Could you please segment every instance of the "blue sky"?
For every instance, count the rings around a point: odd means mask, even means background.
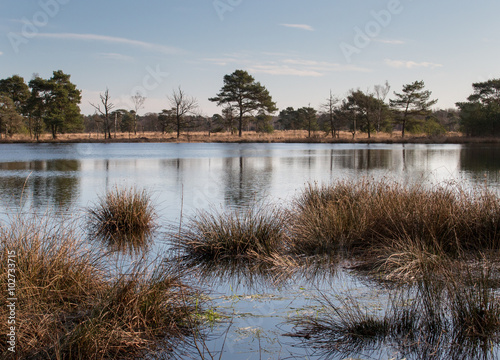
[[[223,76],[237,69],[245,69],[267,88],[279,108],[308,106],[319,107],[331,92],[342,99],[350,89],[372,90],[374,85],[388,81],[392,91],[400,91],[404,84],[422,79],[438,101],[437,108],[453,107],[455,102],[465,100],[472,90],[471,83],[500,77],[500,2],[493,0],[468,1],[388,0],[381,1],[353,0],[146,0],[139,1],[123,0],[0,0],[0,79],[17,74],[29,81],[34,73],[48,79],[54,70],[63,70],[82,91],[83,99],[80,106],[84,114],[94,113],[89,102],[97,102],[99,94],[108,88],[116,108],[133,108],[129,97],[139,90],[147,99],[140,113],[157,112],[169,107],[167,97],[179,85],[188,94],[197,98],[203,115],[211,115],[221,110],[207,99],[215,96],[223,84]]]

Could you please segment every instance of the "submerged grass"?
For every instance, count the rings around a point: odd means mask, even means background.
[[[390,330],[390,326],[387,317],[379,317],[374,314],[370,313],[369,309],[361,307],[357,301],[351,297],[345,298],[338,297],[333,299],[322,293],[318,299],[318,303],[323,310],[314,315],[298,316],[291,320],[295,327],[295,333],[286,335],[304,338],[307,344],[311,344],[316,348],[320,348],[324,350],[333,349],[343,352],[344,349],[348,349],[347,353],[359,351],[369,345],[383,340]]]
[[[454,331],[453,335],[457,342],[467,338],[488,339],[495,337],[498,339],[500,335],[500,297],[495,290],[495,284],[498,280],[494,270],[489,262],[484,261],[480,264],[481,266],[473,268],[460,264],[447,276],[448,282],[447,284],[448,292],[450,316]]]
[[[8,254],[15,254],[15,295],[18,300],[16,304],[16,353],[9,352],[6,341],[0,342],[0,357],[7,359],[21,358],[44,359],[86,359],[133,358],[156,349],[170,349],[197,325],[190,320],[195,304],[195,292],[182,283],[179,272],[174,273],[162,265],[140,263],[124,274],[111,277],[110,270],[104,264],[97,249],[89,248],[81,239],[74,223],[54,223],[48,216],[26,215],[19,214],[0,228],[1,243],[0,254],[0,282],[7,284]],[[1,321],[0,333],[8,334],[8,321]],[[1,318],[6,320],[8,309],[4,305],[0,309]]]
[[[373,273],[408,286],[393,294],[384,314],[370,312],[352,298],[339,303],[322,296],[322,304],[326,311],[313,316],[295,319],[296,335],[326,350],[357,350],[381,342],[394,343],[401,352],[412,352],[417,345],[424,349],[425,359],[443,348],[456,349],[453,345],[467,343],[472,350],[488,342],[497,345],[500,339],[500,303],[494,288],[499,284],[494,264],[478,258],[477,254],[488,253],[492,259],[500,252],[500,202],[497,196],[487,190],[469,191],[450,185],[428,188],[421,185],[401,185],[390,181],[365,179],[357,182],[341,182],[328,186],[308,185],[289,210],[271,206],[255,206],[248,209],[223,212],[200,211],[181,228],[169,233],[176,262],[170,268],[167,262],[149,264],[141,262],[124,273],[111,277],[96,247],[88,248],[71,223],[55,223],[44,217],[18,215],[0,229],[1,245],[0,280],[6,282],[9,250],[16,253],[16,296],[20,299],[17,314],[17,357],[40,359],[135,358],[156,350],[169,352],[188,334],[198,335],[196,315],[199,311],[194,290],[183,283],[181,278],[186,268],[195,268],[204,276],[259,276],[274,284],[302,275],[312,279],[328,267],[333,268],[342,257],[361,263]],[[148,194],[134,189],[116,189],[105,196],[89,213],[90,233],[113,247],[123,248],[140,247],[148,241],[155,227],[155,214]],[[0,355],[11,358],[5,343],[0,343]],[[7,322],[1,322],[0,332],[7,333]],[[7,314],[7,307],[2,307],[0,313],[4,318]],[[474,267],[465,261],[473,258]]]
[[[156,214],[152,202],[151,197],[146,190],[139,190],[134,187],[121,189],[117,187],[108,192],[102,197],[98,201],[92,208],[88,209],[88,219],[89,235],[93,238],[100,240],[108,244],[111,248],[119,250],[138,250],[146,246],[151,238],[156,228]]]
[[[391,282],[397,289],[390,291],[390,299],[386,309],[375,314],[354,299],[340,300],[321,295],[319,302],[325,310],[313,316],[299,316],[292,321],[296,330],[293,336],[303,337],[305,342],[327,358],[333,354],[358,355],[362,350],[379,346],[393,347],[402,356],[443,359],[454,358],[491,358],[500,344],[500,299],[498,295],[498,256],[500,248],[500,198],[486,189],[466,191],[455,183],[430,187],[421,184],[403,185],[385,180],[377,181],[365,179],[360,181],[341,181],[330,186],[309,185],[296,200],[290,216],[290,252],[296,255],[339,254],[356,264],[355,268],[368,269],[370,274]]]
[[[481,269],[455,262],[446,264],[445,276],[437,279],[431,271],[413,285],[397,289],[391,292],[387,307],[376,314],[354,299],[338,300],[321,293],[318,301],[324,310],[314,315],[298,316],[291,320],[295,327],[295,332],[290,335],[304,338],[304,344],[310,346],[324,356],[340,353],[347,355],[359,353],[363,349],[371,348],[382,345],[392,347],[403,356],[422,358],[446,359],[451,358],[490,358],[494,347],[498,348],[500,341],[500,298],[492,286],[497,280],[488,261],[483,261]]]

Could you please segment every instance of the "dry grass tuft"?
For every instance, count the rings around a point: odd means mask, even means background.
[[[112,277],[96,250],[89,248],[76,231],[76,224],[63,222],[55,224],[49,216],[19,215],[0,228],[2,243],[0,249],[0,282],[7,283],[8,254],[15,252],[15,295],[18,300],[16,304],[16,354],[11,354],[5,341],[0,343],[0,357],[7,359],[22,358],[47,359],[84,359],[135,358],[155,349],[170,349],[197,324],[190,320],[195,307],[195,292],[181,282],[180,273],[174,273],[160,264],[139,264],[123,275]],[[0,332],[6,334],[8,324],[3,320],[0,324]],[[0,310],[0,314],[3,319],[7,318],[7,309],[4,305]]]
[[[103,197],[101,197],[96,205],[88,210],[88,215],[89,235],[104,242],[113,249],[124,250],[138,250],[145,247],[151,238],[156,228],[155,222],[157,217],[152,204],[151,197],[145,190],[139,190],[134,187],[123,189],[116,188],[110,191]]]
[[[296,201],[291,216],[291,251],[296,254],[330,254],[345,251],[363,262],[366,266],[383,272],[392,279],[399,278],[405,280],[421,275],[426,270],[439,268],[439,264],[446,258],[460,258],[467,254],[474,253],[496,251],[500,249],[500,202],[497,195],[483,189],[468,192],[455,185],[428,187],[421,185],[402,185],[384,180],[378,181],[367,179],[355,182],[342,181],[330,186],[309,185]]]
[[[197,261],[221,261],[238,258],[254,259],[260,256],[268,256],[276,252],[280,252],[285,246],[287,241],[286,222],[286,214],[276,207],[262,206],[239,211],[238,210],[222,213],[201,211],[189,221],[183,230],[178,233],[171,233],[174,249],[179,252],[181,256]]]

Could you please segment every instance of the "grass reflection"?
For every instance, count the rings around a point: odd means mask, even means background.
[[[292,319],[295,329],[291,336],[303,338],[303,345],[314,350],[315,354],[321,358],[336,358],[340,354],[344,357],[357,356],[382,348],[390,349],[401,356],[410,359],[497,359],[500,336],[500,304],[494,284],[498,281],[498,274],[493,269],[492,264],[485,260],[480,267],[455,262],[444,265],[443,276],[437,279],[433,273],[428,273],[420,280],[410,285],[400,286],[390,291],[389,301],[384,309],[376,311],[350,296],[344,297],[331,297],[325,291],[319,294],[317,302],[324,309],[314,315],[300,315]]]

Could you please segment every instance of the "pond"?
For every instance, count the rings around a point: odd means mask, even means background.
[[[341,179],[383,178],[405,183],[441,184],[447,182],[459,183],[466,188],[488,187],[496,191],[500,188],[500,145],[354,144],[176,144],[154,143],[124,144],[86,144],[0,144],[0,218],[4,220],[14,211],[49,211],[66,216],[79,213],[93,204],[110,189],[131,185],[146,189],[153,197],[163,230],[187,221],[199,210],[243,209],[259,202],[271,203],[290,208],[294,199],[308,183],[327,184]],[[314,358],[313,350],[300,346],[301,339],[285,336],[293,327],[286,321],[298,313],[319,311],[315,297],[319,292],[352,297],[376,309],[386,304],[388,298],[384,289],[340,266],[336,271],[314,279],[300,274],[277,285],[264,276],[241,273],[237,274],[219,273],[207,278],[193,275],[192,282],[208,292],[214,312],[222,317],[229,315],[224,321],[214,321],[210,330],[214,335],[207,343],[208,350],[217,358],[222,349],[222,359],[257,359]],[[358,350],[353,354],[328,354],[332,358],[389,359],[398,358],[398,352],[388,347]],[[154,257],[164,249],[164,239],[159,239],[151,251]]]
[[[326,183],[340,179],[358,179],[362,177],[388,177],[402,182],[425,181],[436,183],[447,181],[459,181],[475,186],[487,184],[497,189],[500,177],[499,147],[490,145],[417,145],[399,144],[395,145],[325,144],[145,144],[0,144],[0,197],[3,211],[22,202],[25,207],[48,208],[62,212],[88,206],[112,187],[133,184],[151,192],[160,208],[162,219],[176,221],[183,206],[185,214],[191,214],[197,209],[205,209],[211,206],[240,207],[264,199],[289,200],[309,182]]]

